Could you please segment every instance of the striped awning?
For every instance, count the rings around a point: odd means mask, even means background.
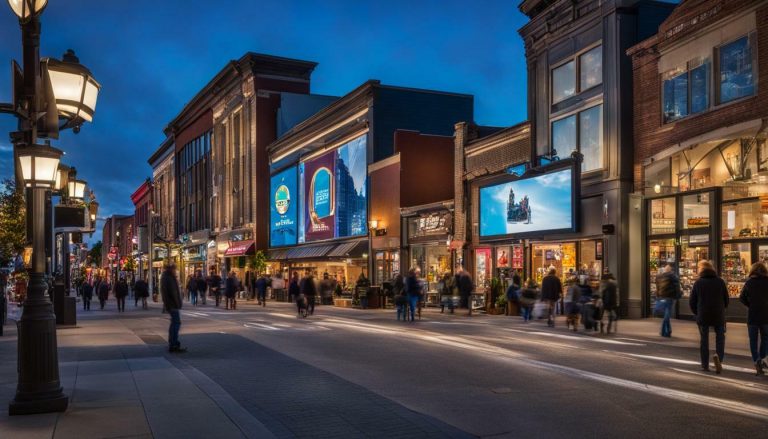
[[[272,261],[278,261],[287,259],[288,249],[286,248],[279,248],[277,249],[272,249],[268,251],[267,260]]]
[[[328,257],[337,258],[358,258],[362,257],[363,253],[367,253],[368,249],[368,242],[367,238],[362,240],[356,240],[347,242],[340,244],[334,249],[328,253]]]
[[[306,245],[288,249],[286,259],[294,260],[295,259],[304,259],[325,257],[335,246],[331,244],[327,244],[323,245]]]

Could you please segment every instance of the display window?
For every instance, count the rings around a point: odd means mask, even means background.
[[[674,264],[677,262],[676,257],[676,247],[674,238],[666,239],[653,239],[649,241],[648,251],[649,277],[650,295],[651,309],[652,309],[656,294],[656,284],[655,280],[662,267],[668,264]]]
[[[603,256],[602,254],[603,240],[591,240],[589,241],[581,241],[579,244],[579,274],[586,274],[589,278],[590,283],[594,289],[598,287],[603,269]]]
[[[751,267],[752,255],[750,243],[728,243],[723,245],[721,271],[720,275],[726,282],[729,295],[732,299],[738,297],[746,280]]]
[[[475,279],[476,291],[479,292],[485,291],[490,285],[491,275],[491,248],[482,248],[480,249],[476,249],[475,254]]]
[[[683,236],[680,241],[681,244],[680,249],[679,274],[683,297],[689,297],[694,282],[698,279],[697,266],[698,262],[702,260],[710,260],[709,235],[705,234],[703,235],[697,235]]]
[[[706,192],[696,194],[686,195],[682,197],[682,229],[688,229],[708,228],[710,224],[710,193]]]
[[[400,273],[400,255],[398,250],[393,250],[389,251],[376,251],[375,256],[375,263],[376,273],[374,282],[378,283],[390,281],[398,274]]]
[[[512,256],[511,261],[511,268],[520,272],[524,269],[524,246],[521,244],[516,244],[511,247]]]
[[[541,244],[534,244],[532,250],[532,264],[533,276],[536,282],[540,285],[543,278],[548,272],[551,267],[555,269],[563,282],[570,276],[575,275],[577,270],[576,261],[576,243],[571,242],[569,243]]]
[[[722,237],[724,240],[759,237],[768,237],[768,210],[764,209],[762,199],[756,199],[754,200],[722,204]],[[768,208],[768,200],[767,200],[765,208]]]
[[[676,232],[676,201],[673,196],[668,198],[654,199],[650,201],[649,223],[649,235],[671,234]]]

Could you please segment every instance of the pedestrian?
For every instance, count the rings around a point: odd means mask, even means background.
[[[763,375],[768,364],[767,350],[768,346],[768,269],[763,262],[756,262],[751,268],[748,279],[743,287],[739,299],[748,308],[747,325],[751,355],[757,375]]]
[[[197,270],[195,278],[196,297],[196,301],[200,301],[204,305],[205,305],[208,285],[204,277],[203,278],[202,270]]]
[[[252,284],[255,280],[251,279],[253,278],[253,274],[250,270],[246,270],[246,271],[243,278],[244,288],[246,291],[246,296],[247,294],[246,300],[253,300],[252,293],[251,294],[252,288]]]
[[[336,284],[335,280],[330,278],[329,273],[325,272],[323,275],[323,279],[320,283],[320,289],[321,303],[325,305],[329,305],[333,303],[333,296]]]
[[[534,305],[537,301],[539,296],[538,287],[534,279],[528,279],[524,288],[520,292],[520,304],[524,320],[526,323],[530,321],[532,317],[532,312]]]
[[[725,336],[725,312],[729,302],[729,298],[726,284],[717,274],[712,263],[706,260],[701,260],[698,264],[698,279],[693,286],[690,298],[690,308],[696,318],[700,334],[700,356],[702,370],[709,371],[709,330],[711,326],[714,330],[715,334],[716,353],[713,357],[716,373],[720,374],[722,370],[722,362],[724,358]]]
[[[222,281],[221,276],[218,275],[215,267],[212,267],[209,275],[207,279],[208,287],[210,291],[213,295],[215,300],[215,306],[219,308],[221,296],[221,283]]]
[[[270,283],[273,299],[277,301],[280,300],[281,302],[283,298],[286,298],[282,295],[285,294],[285,282],[282,272],[277,271],[272,277]]]
[[[507,302],[506,304],[505,315],[509,316],[514,314],[514,310],[516,303],[519,309],[520,300],[521,284],[521,279],[518,274],[514,274],[511,282],[508,287],[506,291],[506,296]]]
[[[407,320],[408,299],[404,289],[401,289],[395,297],[395,302],[397,313],[397,320],[400,321],[402,316],[403,321]]]
[[[147,300],[149,296],[149,286],[146,280],[139,278],[134,285],[135,307],[138,306],[139,299],[142,303],[142,309],[148,309]]]
[[[118,312],[125,312],[125,304],[126,298],[129,292],[128,284],[123,276],[118,281],[115,286],[115,295],[117,303]]]
[[[541,292],[541,300],[547,304],[547,322],[548,326],[553,327],[555,326],[555,320],[554,315],[556,302],[561,299],[563,291],[562,283],[555,268],[550,268],[547,275],[542,279]]]
[[[671,324],[671,317],[675,302],[682,296],[679,277],[674,273],[672,263],[665,265],[661,272],[656,278],[656,304],[654,308],[657,314],[663,314],[660,336],[670,338],[672,333]]]
[[[566,317],[566,325],[567,329],[571,329],[576,333],[579,321],[581,289],[575,276],[570,276],[566,282],[566,293],[564,297],[564,305]]]
[[[307,310],[308,314],[312,315],[314,311],[315,301],[315,297],[317,294],[317,286],[311,272],[307,270],[304,278],[300,281],[299,288],[300,289],[299,294],[301,296],[303,295],[306,301]],[[300,307],[298,311],[301,311]]]
[[[97,283],[98,287],[94,287],[97,294],[101,310],[105,309],[106,301],[108,300],[108,296],[110,288],[109,282],[105,279],[98,277]]]
[[[258,304],[264,307],[266,306],[266,300],[268,284],[268,280],[265,274],[260,274],[256,280],[254,286],[255,292],[256,290],[257,296]],[[253,277],[256,278],[255,274]]]
[[[419,278],[420,271],[418,268],[414,268],[409,271],[405,279],[405,289],[407,297],[411,323],[415,321],[415,312],[421,299],[422,290],[422,285]],[[407,314],[405,319],[408,319]]]
[[[600,285],[600,294],[602,301],[603,314],[608,316],[608,324],[606,329],[606,333],[610,334],[613,327],[615,333],[617,329],[618,312],[618,286],[614,276],[611,272],[608,272],[603,275]],[[603,332],[603,320],[601,317],[600,322],[601,332]]]
[[[598,331],[598,323],[601,310],[601,301],[598,295],[594,294],[593,290],[589,284],[589,277],[585,274],[581,274],[577,276],[579,289],[579,309],[581,317],[581,321],[585,330],[589,330]]]
[[[295,303],[300,293],[300,285],[299,272],[294,271],[290,281],[288,289],[289,299],[290,303]]]
[[[191,273],[187,278],[186,282],[186,286],[187,296],[189,297],[189,301],[193,306],[197,306],[197,282],[194,276]]]
[[[472,293],[474,289],[473,281],[470,275],[467,271],[462,268],[456,276],[455,281],[457,288],[458,288],[462,307],[467,307],[469,316],[472,314],[472,305],[470,299]]]
[[[182,353],[188,350],[181,346],[179,339],[179,331],[181,326],[180,313],[182,306],[182,300],[179,285],[176,276],[176,265],[171,261],[165,268],[161,276],[160,285],[161,283],[161,293],[164,309],[168,312],[170,317],[169,334],[168,340],[169,342],[169,352],[178,353]]]
[[[90,310],[90,306],[93,294],[93,287],[88,281],[84,281],[81,286],[81,294],[83,302],[83,310]]]
[[[230,271],[226,280],[225,285],[225,303],[226,309],[236,310],[236,295],[240,288],[240,283],[234,271]]]

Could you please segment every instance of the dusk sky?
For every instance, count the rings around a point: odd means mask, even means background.
[[[134,213],[129,196],[152,172],[146,161],[164,139],[163,128],[182,108],[228,61],[251,51],[319,62],[311,80],[312,93],[342,96],[368,79],[379,79],[385,84],[467,93],[475,96],[475,121],[483,125],[507,126],[526,119],[526,81],[523,43],[516,31],[527,21],[517,8],[517,1],[411,1],[393,0],[385,2],[280,0],[276,1],[221,0],[216,2],[192,0],[160,1],[51,0],[42,17],[41,55],[60,58],[67,48],[74,49],[82,64],[89,67],[102,86],[93,123],[85,125],[79,135],[69,131],[53,144],[67,152],[63,162],[78,169],[78,176],[88,181],[101,205],[100,216]],[[11,101],[10,60],[22,58],[19,23],[4,0],[0,6],[0,64],[0,102]],[[15,118],[0,114],[0,177],[12,176],[12,155],[7,133],[15,129]],[[91,241],[100,240],[101,222]]]

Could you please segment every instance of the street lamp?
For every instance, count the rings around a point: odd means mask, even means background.
[[[67,120],[65,127],[74,127],[77,132],[82,123],[92,121],[100,86],[88,69],[79,63],[79,59],[72,49],[68,49],[60,61],[53,58],[44,58],[42,61],[49,75],[51,86],[59,115]]]
[[[68,197],[75,200],[82,201],[85,195],[85,188],[87,184],[86,181],[78,179],[70,179],[68,182]]]
[[[8,0],[9,5],[20,21],[26,21],[40,14],[47,4],[47,0]]]
[[[17,147],[18,165],[23,183],[28,188],[28,202],[31,227],[32,257],[28,291],[18,325],[18,374],[19,378],[16,395],[9,407],[9,415],[22,414],[43,413],[66,410],[69,398],[63,394],[59,377],[56,332],[56,322],[51,303],[46,294],[48,286],[45,280],[45,222],[44,214],[46,198],[46,191],[54,187],[62,151],[46,145],[21,145]]]

